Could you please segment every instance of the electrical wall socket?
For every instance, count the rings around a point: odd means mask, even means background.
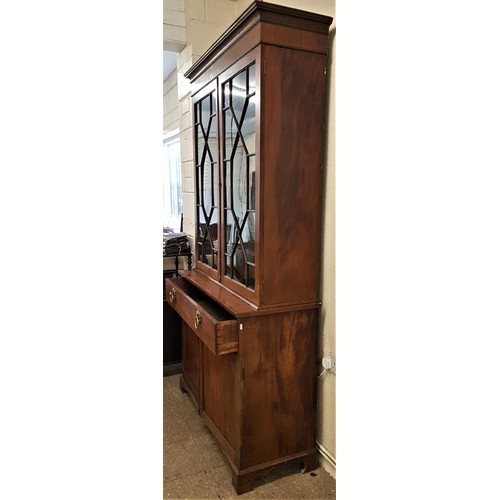
[[[336,374],[336,361],[335,357],[327,355],[322,358],[322,364],[323,368],[332,371],[332,373]]]

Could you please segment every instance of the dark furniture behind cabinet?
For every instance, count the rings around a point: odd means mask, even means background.
[[[163,306],[163,355],[164,375],[167,373],[178,372],[182,362],[182,340],[181,331],[182,323],[180,318],[169,303],[165,299],[165,291],[164,289]],[[163,281],[168,277],[176,276],[178,272],[174,271],[163,271]]]
[[[222,448],[233,470],[233,484],[238,494],[250,490],[253,476],[277,463],[297,461],[307,470],[316,467],[315,435],[321,216],[328,33],[332,18],[256,1],[186,73],[192,84],[196,194],[196,216],[195,269],[180,272],[181,277],[166,280],[166,298],[182,319],[184,372],[180,383],[191,395],[203,418]]]

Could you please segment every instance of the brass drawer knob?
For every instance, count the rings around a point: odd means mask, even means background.
[[[171,288],[173,289],[169,292],[169,301],[172,305],[175,300],[176,296],[176,292],[175,288]]]
[[[198,328],[202,321],[202,317],[200,312],[198,309],[195,314],[195,318],[194,323],[195,329],[199,329]]]

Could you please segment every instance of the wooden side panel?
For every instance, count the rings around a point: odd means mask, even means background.
[[[281,458],[283,459],[314,448],[315,444],[316,412],[316,387],[317,329],[318,313],[316,308],[304,311],[299,311],[266,316],[246,320],[244,331],[240,338],[240,354],[244,372],[243,415],[242,468],[247,468]]]
[[[262,54],[264,68],[262,117],[263,121],[261,167],[261,200],[263,204],[262,215],[261,221],[264,227],[262,234],[262,254],[261,271],[263,280],[260,298],[262,305],[317,302],[318,298],[321,224],[322,166],[324,158],[325,84],[325,68],[326,60],[324,55],[275,47],[263,46]]]
[[[239,363],[238,355],[233,353],[223,356],[215,356],[203,345],[203,411],[223,437],[219,442],[233,463],[238,467],[239,461],[238,453],[240,440],[241,390]]]

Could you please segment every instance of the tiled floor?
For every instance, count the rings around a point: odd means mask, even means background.
[[[298,465],[285,465],[277,466],[255,479],[253,491],[239,496],[235,494],[231,482],[231,470],[217,444],[199,416],[188,395],[180,392],[179,385],[179,375],[164,376],[164,498],[177,499],[249,499],[253,498],[268,499],[335,499],[336,482],[321,466],[312,473],[300,474]]]

